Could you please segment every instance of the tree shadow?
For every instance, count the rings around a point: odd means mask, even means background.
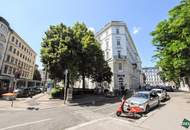
[[[82,95],[86,97],[77,98],[79,99],[72,99],[74,100],[70,101],[70,105],[75,106],[82,106],[80,107],[87,106],[85,107],[92,106],[101,106],[107,104],[113,104],[119,102],[121,102],[121,98],[117,97],[106,97],[102,95]]]

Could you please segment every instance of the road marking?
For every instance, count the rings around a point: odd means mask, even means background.
[[[4,130],[11,129],[18,127],[22,127],[25,126],[39,123],[51,120],[53,119],[49,118],[48,119],[38,120],[40,121],[29,122],[21,124],[13,125],[8,127],[0,128],[0,130]]]

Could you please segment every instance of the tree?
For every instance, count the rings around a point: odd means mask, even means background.
[[[78,76],[77,65],[76,65],[78,61],[77,57],[77,53],[78,46],[79,44],[75,42],[72,29],[70,27],[66,27],[65,25],[61,23],[61,24],[53,26],[50,26],[49,30],[45,32],[45,36],[43,39],[41,46],[42,46],[41,53],[41,59],[44,65],[45,64],[47,66],[47,70],[50,74],[50,77],[54,79],[60,80],[64,80],[64,73],[66,69],[69,71],[69,77],[71,77],[68,83],[74,83],[74,81],[78,79],[77,76]]]
[[[109,66],[106,66],[108,68],[105,68],[105,64],[106,65],[104,58],[103,53],[101,49],[100,45],[95,38],[95,37],[92,31],[89,30],[84,23],[77,23],[72,27],[75,37],[77,43],[80,43],[80,50],[78,50],[78,55],[79,59],[80,59],[78,63],[79,73],[82,78],[83,88],[84,90],[85,88],[85,77],[90,78],[91,78],[95,81],[99,81],[100,78],[103,81],[107,80],[109,83],[111,80],[111,76],[105,74],[110,74],[111,72],[112,71],[106,72],[103,71],[108,71]],[[98,71],[99,68],[101,68],[102,69]],[[110,76],[110,80],[109,78]],[[100,61],[102,62],[99,62]]]
[[[157,26],[155,30],[151,34],[153,37],[153,43],[156,47],[156,52],[155,56],[157,59],[157,66],[161,68],[161,77],[163,78],[167,81],[174,81],[178,85],[181,79],[186,79],[185,81],[188,85],[190,88],[190,30],[190,0],[182,0],[180,4],[169,11],[169,18],[160,22]]]
[[[62,24],[57,25],[53,26],[50,26],[49,30],[45,32],[45,37],[44,37],[42,42],[41,57],[42,62],[46,65],[51,78],[60,80],[64,79],[64,72],[67,68],[69,72],[68,78],[69,76],[69,81],[68,83],[74,84],[75,81],[79,79],[79,77],[82,77],[83,85],[83,89],[85,89],[85,77],[90,78],[97,82],[97,77],[96,79],[94,75],[103,75],[102,79],[105,81],[106,79],[109,83],[111,80],[110,70],[108,65],[106,65],[106,61],[104,59],[103,53],[101,49],[100,45],[96,40],[94,34],[88,29],[84,23],[77,23],[72,26],[73,27],[68,27]],[[103,68],[101,74],[98,70],[98,68]],[[100,58],[102,62],[98,62],[99,60]]]
[[[38,69],[35,69],[34,71],[33,80],[37,80],[41,81],[41,75]]]

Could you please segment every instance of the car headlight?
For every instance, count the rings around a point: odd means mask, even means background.
[[[144,109],[144,104],[140,104],[139,107],[143,109]]]

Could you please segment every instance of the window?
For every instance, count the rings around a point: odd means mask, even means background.
[[[20,53],[20,57],[22,57],[22,53]]]
[[[18,44],[18,40],[16,38],[16,46]]]
[[[117,39],[117,46],[120,46],[120,39]]]
[[[118,69],[121,70],[122,70],[122,63],[117,64],[119,65]]]
[[[4,70],[5,75],[6,74],[8,69],[8,65],[5,65]]]
[[[19,47],[21,47],[21,43],[19,41]]]
[[[15,47],[13,52],[15,55],[16,51],[16,50]]]
[[[19,60],[18,65],[20,68],[20,62]]]
[[[19,51],[17,51],[17,56],[19,56]]]
[[[10,46],[9,49],[10,52],[12,52],[12,46]]]
[[[109,47],[109,42],[110,41],[106,40],[106,49],[110,48]]]
[[[24,46],[22,44],[22,49],[24,49]]]
[[[116,34],[119,34],[119,29],[117,27],[116,32]]]
[[[10,55],[7,55],[7,57],[6,61],[9,62],[10,58]]]
[[[14,64],[14,57],[11,57],[11,63]]]
[[[15,74],[16,68],[13,68],[13,74]]]
[[[10,65],[8,72],[8,74],[12,74],[12,67]]]
[[[15,61],[16,66],[18,61],[16,58]]]
[[[14,42],[15,38],[13,35],[11,41]]]
[[[121,58],[121,52],[122,51],[118,50],[118,58]]]

